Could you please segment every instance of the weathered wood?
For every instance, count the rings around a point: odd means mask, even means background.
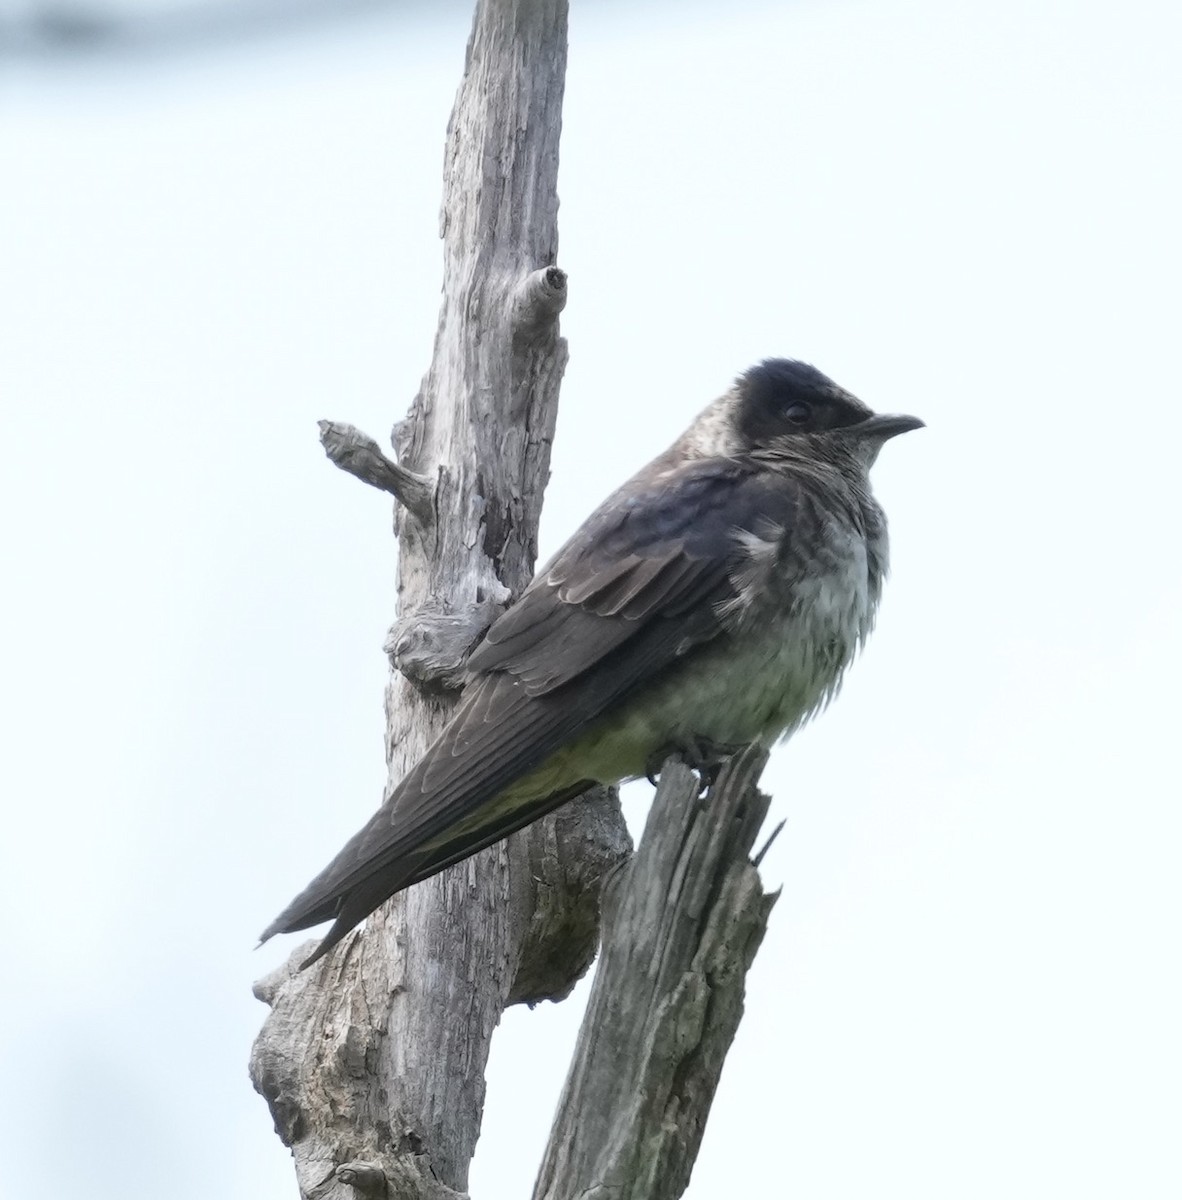
[[[383,453],[377,441],[350,424],[323,420],[318,423],[322,444],[328,457],[334,464],[372,486],[392,494],[424,525],[433,519],[434,486],[430,478],[408,471]]]
[[[396,897],[310,970],[298,972],[309,942],[254,989],[272,1009],[252,1052],[251,1073],[293,1155],[301,1197],[325,1200],[353,1197],[462,1200],[481,1120],[489,1039],[506,1005],[565,996],[595,956],[604,879],[609,879],[603,958],[535,1194],[538,1200],[673,1200],[688,1181],[723,1059],[741,1015],[744,976],[763,935],[774,898],[764,894],[749,853],[767,804],[754,785],[766,756],[751,750],[733,758],[703,800],[694,775],[674,762],[665,769],[639,854],[624,868],[630,846],[614,790],[597,789],[519,834]],[[322,441],[336,465],[398,498],[399,614],[385,643],[392,667],[387,693],[389,788],[440,730],[455,700],[467,655],[485,627],[530,578],[566,348],[556,324],[566,298],[566,276],[555,266],[558,144],[566,49],[566,0],[480,0],[448,135],[442,217],[446,277],[433,361],[407,418],[395,428],[396,460],[352,426],[321,422]]]
[[[341,465],[400,496],[398,597],[401,616],[388,644],[395,666],[387,691],[389,785],[395,783],[438,733],[452,706],[463,655],[488,618],[530,578],[566,348],[556,329],[567,281],[557,268],[556,180],[566,53],[566,0],[480,0],[448,133],[442,217],[446,279],[433,360],[407,419],[396,428],[397,464],[363,436],[337,438]],[[507,1003],[564,995],[593,958],[597,934],[599,880],[629,852],[615,794],[597,790],[557,815],[396,897],[312,969],[294,972],[307,947],[256,988],[272,1009],[252,1051],[251,1076],[270,1104],[278,1133],[292,1149],[301,1196],[326,1200],[361,1194],[440,1199],[463,1193],[480,1125],[489,1039]]]
[[[762,940],[777,894],[764,893],[750,852],[770,801],[755,786],[768,755],[751,747],[729,761],[705,796],[698,798],[698,777],[676,762],[666,763],[638,852],[608,883],[603,902],[603,948],[573,1062],[566,1082],[534,1193],[534,1200],[676,1200],[686,1189],[725,1057],[743,1013],[745,975]]]

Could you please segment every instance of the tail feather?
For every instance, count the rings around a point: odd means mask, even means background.
[[[491,810],[488,821],[475,828],[465,828],[447,841],[436,841],[428,853],[420,849],[391,859],[382,854],[371,864],[357,864],[353,853],[364,844],[370,825],[355,836],[332,864],[305,888],[263,932],[260,944],[276,934],[297,932],[331,919],[335,923],[310,957],[301,964],[301,970],[325,955],[353,928],[394,894],[439,872],[512,834],[595,785],[593,780],[584,780],[509,810]],[[349,864],[351,883],[343,888],[339,883],[342,861]]]

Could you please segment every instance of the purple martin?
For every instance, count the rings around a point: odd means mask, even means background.
[[[265,931],[262,939],[334,921],[307,964],[316,960],[390,896],[520,829],[597,783],[608,784],[652,774],[672,751],[701,768],[748,742],[770,744],[792,732],[831,698],[873,623],[889,556],[885,515],[871,493],[868,473],[886,439],[923,426],[915,416],[879,415],[809,364],[773,358],[747,371],[664,452],[605,500],[496,621],[470,656],[464,694],[449,724],[371,819]]]

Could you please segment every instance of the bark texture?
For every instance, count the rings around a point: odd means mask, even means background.
[[[724,1060],[743,1013],[745,975],[761,942],[777,895],[764,893],[750,852],[770,802],[756,787],[767,753],[753,746],[728,762],[705,797],[698,799],[698,777],[674,760],[666,764],[637,854],[609,883],[604,894],[602,952],[576,1052],[563,1092],[533,1196],[535,1200],[675,1200],[687,1187]]]
[[[492,1032],[508,1004],[563,998],[595,958],[604,880],[609,880],[603,958],[535,1194],[541,1200],[676,1198],[686,1186],[725,1053],[742,1012],[743,981],[772,906],[747,855],[768,803],[754,788],[764,755],[748,751],[730,762],[704,800],[694,775],[676,763],[667,764],[639,855],[625,867],[631,848],[614,790],[596,788],[545,820],[395,897],[312,968],[297,971],[312,944],[297,946],[287,964],[256,984],[255,994],[272,1009],[251,1053],[251,1075],[293,1157],[301,1198],[462,1200],[482,1117],[485,1069]],[[399,539],[398,616],[387,639],[388,790],[437,736],[453,705],[467,655],[491,620],[530,579],[566,348],[556,324],[566,296],[566,278],[556,266],[557,164],[566,53],[566,0],[479,0],[461,85],[448,129],[442,215],[445,279],[433,360],[408,416],[393,430],[394,458],[353,426],[322,421],[321,441],[334,464],[396,498],[395,529]]]
[[[567,281],[557,266],[557,165],[566,54],[566,0],[480,0],[447,138],[442,216],[445,268],[444,292],[432,364],[407,418],[395,429],[396,464],[372,440],[345,426],[322,425],[326,448],[337,464],[399,497],[399,619],[388,641],[393,668],[387,693],[389,784],[395,782],[437,734],[454,702],[453,687],[466,654],[490,619],[530,579],[566,347],[556,328]],[[463,1194],[481,1118],[490,1037],[507,1003],[564,996],[592,961],[597,941],[599,880],[631,849],[614,794],[598,790],[558,815],[398,896],[308,972],[294,972],[307,947],[255,989],[272,1010],[252,1050],[251,1077],[270,1105],[279,1135],[292,1148],[301,1197],[369,1196],[436,1197]]]

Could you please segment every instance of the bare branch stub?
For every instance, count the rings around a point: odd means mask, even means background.
[[[787,824],[786,819],[782,819],[775,826],[765,840],[763,844],[753,857],[752,862],[755,867],[759,867],[762,863],[764,858]]]
[[[372,1200],[384,1200],[388,1195],[388,1183],[384,1172],[379,1165],[359,1160],[349,1162],[336,1167],[335,1174],[338,1179],[354,1189],[359,1194]]]
[[[421,524],[426,525],[433,519],[434,485],[429,478],[406,469],[384,454],[376,440],[346,422],[318,421],[321,442],[331,462],[369,485],[394,495]]]
[[[399,617],[388,631],[384,646],[392,667],[423,691],[436,692],[459,689],[465,681],[465,666],[470,653],[494,619],[503,612],[510,595],[506,589],[496,586],[494,581],[492,595],[486,594],[457,612],[444,598],[429,597],[413,612]]]
[[[556,266],[549,266],[532,272],[519,282],[513,296],[513,315],[519,334],[532,332],[540,326],[553,322],[563,310],[567,301],[567,275]]]
[[[615,1200],[676,1200],[687,1186],[723,1063],[742,1014],[745,977],[761,941],[776,896],[764,892],[750,854],[770,801],[755,786],[768,755],[752,746],[729,760],[705,796],[698,798],[699,778],[677,760],[666,762],[639,850],[607,887],[603,905],[603,945],[593,990],[534,1193],[534,1200],[560,1200],[603,1193]]]

